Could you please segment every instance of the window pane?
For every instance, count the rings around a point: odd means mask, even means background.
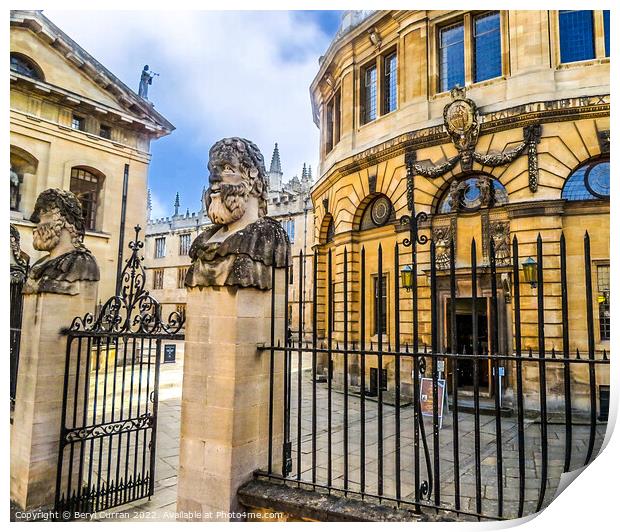
[[[441,29],[439,46],[440,48],[440,88],[441,92],[450,90],[456,85],[464,86],[464,28],[462,23],[458,23]]]
[[[606,58],[610,56],[610,10],[603,10],[604,27],[605,47],[605,52]]]
[[[99,181],[97,176],[87,170],[79,168],[73,168],[71,172],[70,191],[73,192],[80,201],[85,222],[86,229],[94,230],[96,226],[96,217],[99,189]]]
[[[180,255],[184,256],[189,254],[189,250],[191,246],[191,235],[189,234],[183,234],[179,236],[179,255]]]
[[[99,136],[103,138],[110,139],[111,139],[111,128],[108,126],[102,124],[101,126],[100,124],[100,131]]]
[[[26,58],[17,54],[11,54],[10,59],[10,66],[11,70],[29,77],[39,80],[44,80],[38,68],[30,61]]]
[[[365,70],[364,81],[364,123],[367,123],[376,119],[377,109],[376,97],[377,89],[377,77],[376,66],[373,66]]]
[[[160,237],[155,239],[155,258],[160,258],[165,256],[165,237]]]
[[[603,197],[609,195],[610,187],[610,173],[609,161],[603,161],[590,165],[585,165],[573,172],[566,181],[561,196],[562,198],[570,201],[587,200],[593,200],[598,198],[589,191],[591,190]],[[588,175],[588,181],[587,186],[585,181],[586,173],[591,166],[591,169]]]
[[[327,106],[326,121],[326,152],[330,152],[333,147],[333,101],[330,101]]]
[[[500,17],[498,12],[493,12],[479,16],[474,19],[474,81],[477,82],[501,76],[501,50],[500,27]]]
[[[385,101],[384,106],[384,112],[388,113],[396,109],[397,101],[397,58],[396,53],[394,53],[386,57],[384,67],[385,71],[384,86]]]
[[[593,12],[590,10],[569,11],[565,10],[559,12],[560,36],[560,48],[561,62],[565,63],[590,59],[595,58],[593,23]]]
[[[84,129],[84,118],[81,117],[73,114],[72,119],[71,127],[74,129],[83,131]]]

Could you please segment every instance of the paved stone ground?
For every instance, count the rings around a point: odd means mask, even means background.
[[[177,486],[177,473],[179,457],[181,398],[182,375],[183,371],[182,360],[174,364],[163,364],[160,373],[160,384],[156,457],[156,478],[154,488],[155,493],[151,499],[144,499],[108,510],[94,515],[91,520],[98,521],[130,521],[134,520],[147,521],[175,521],[175,517]]]
[[[480,415],[481,514],[492,516],[497,515],[498,507],[497,449],[495,415]],[[502,474],[504,517],[517,517],[519,492],[518,432],[517,420],[516,416],[501,419],[503,467]],[[459,412],[458,423],[460,506],[462,510],[476,511],[476,498],[474,414]],[[524,431],[525,449],[525,483],[524,516],[535,512],[542,482],[541,424],[526,418]],[[446,412],[439,434],[440,480],[440,500],[443,507],[454,508],[455,500],[453,430],[452,412]],[[378,495],[379,470],[378,447],[378,403],[367,399],[365,420],[365,493]],[[414,474],[413,405],[401,409],[400,451],[401,497],[405,500],[414,500]],[[344,490],[344,394],[332,391],[332,486]],[[383,496],[396,497],[395,466],[396,456],[395,407],[383,404]],[[548,465],[544,507],[553,500],[563,468],[565,453],[565,428],[563,424],[548,424]],[[360,492],[360,434],[360,397],[348,396],[348,490]],[[317,483],[327,486],[328,474],[328,393],[326,383],[317,384]],[[301,479],[309,482],[312,478],[312,382],[306,373],[302,383],[302,396]],[[579,424],[573,426],[571,468],[576,469],[583,465],[587,453],[590,425]],[[297,380],[294,376],[292,383],[291,439],[293,443],[293,477],[297,479]],[[432,426],[432,418],[426,417],[425,427],[432,465],[434,449]],[[603,441],[607,424],[597,425],[593,457],[597,454]],[[422,447],[420,443],[420,480],[428,479]]]
[[[155,493],[153,497],[97,514],[92,519],[99,521],[125,521],[138,520],[175,521],[177,473],[179,449],[180,407],[182,372],[182,364],[162,365],[158,430]],[[481,494],[482,514],[497,515],[497,454],[494,416],[482,415],[480,419],[481,461]],[[504,516],[516,516],[519,492],[517,417],[502,418],[502,432]],[[474,439],[474,415],[459,412],[459,473],[462,510],[476,511]],[[526,419],[525,434],[525,452],[526,462],[524,515],[534,513],[541,486],[542,462],[540,423]],[[447,508],[454,508],[454,469],[452,412],[447,412],[439,437],[441,505]],[[366,400],[365,443],[366,493],[377,494],[379,462],[378,457],[378,418],[376,401]],[[413,407],[401,408],[401,497],[412,501],[414,492],[413,425]],[[332,395],[332,487],[344,487],[344,395],[334,391]],[[395,408],[384,404],[383,409],[383,495],[389,497],[396,496],[395,473]],[[317,386],[317,482],[327,485],[328,473],[328,385],[320,382]],[[349,462],[348,467],[349,490],[355,492],[360,490],[360,397],[349,396],[348,435]],[[564,425],[548,424],[548,470],[546,486],[545,507],[554,497],[564,462]],[[311,395],[312,386],[309,373],[305,371],[302,386],[302,413],[301,464],[302,480],[311,481],[312,434]],[[571,466],[576,469],[583,465],[588,445],[589,425],[574,425]],[[291,439],[293,443],[293,479],[297,471],[297,379],[294,373],[292,383]],[[606,431],[606,424],[597,425],[594,455],[598,452]],[[430,454],[433,460],[432,419],[426,418],[425,425]],[[421,446],[421,480],[428,479]]]

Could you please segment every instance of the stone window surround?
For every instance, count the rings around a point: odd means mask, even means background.
[[[385,59],[396,53],[397,66],[396,67],[396,76],[398,81],[400,74],[399,72],[400,66],[398,43],[394,43],[386,46],[372,58],[364,59],[357,68],[359,103],[359,112],[355,113],[357,122],[357,128],[360,129],[376,122],[383,117],[388,115],[398,110],[400,96],[397,83],[396,105],[392,111],[386,112],[383,105],[384,97]],[[374,65],[376,68],[376,114],[375,118],[366,122],[364,120],[364,106],[361,105],[365,98],[365,71]]]
[[[557,69],[562,68],[566,68],[570,65],[581,66],[588,64],[594,64],[608,62],[610,58],[605,55],[604,23],[603,20],[603,10],[593,10],[594,33],[595,49],[595,58],[567,63],[562,63],[560,59],[560,35],[559,10],[549,10],[550,38],[550,60],[553,62],[552,67]]]
[[[470,87],[488,83],[493,80],[503,79],[509,75],[509,60],[507,52],[509,48],[508,37],[508,11],[499,9],[500,19],[501,65],[501,75],[495,78],[474,82],[474,36],[473,25],[475,17],[495,10],[486,10],[475,13],[469,12],[455,16],[449,15],[429,22],[429,57],[434,59],[429,61],[429,83],[430,97],[448,94],[449,91],[440,91],[440,67],[439,42],[440,30],[445,27],[462,21],[464,29],[465,86]]]

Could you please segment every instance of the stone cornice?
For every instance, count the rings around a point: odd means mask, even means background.
[[[557,100],[532,102],[496,111],[480,114],[480,136],[539,123],[549,123],[605,116],[609,116],[610,108],[610,94],[569,98]],[[364,169],[405,153],[409,149],[416,150],[448,143],[450,140],[443,124],[419,129],[405,133],[348,157],[341,161],[335,163],[313,187],[312,195],[321,194],[340,177]]]
[[[11,27],[21,27],[34,33],[39,38],[53,48],[100,87],[114,96],[121,105],[151,122],[151,128],[155,123],[166,135],[174,130],[174,126],[164,117],[154,109],[153,104],[140,97],[54,24],[40,11],[29,10],[12,10],[10,18]]]

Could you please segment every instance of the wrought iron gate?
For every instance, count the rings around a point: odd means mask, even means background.
[[[283,305],[285,345],[275,341],[275,319],[271,325],[271,343],[259,348],[270,360],[269,431],[269,459],[266,469],[255,472],[261,478],[419,511],[423,509],[477,519],[501,519],[521,517],[539,511],[550,502],[561,474],[590,463],[601,446],[606,429],[607,415],[602,392],[609,384],[609,356],[605,349],[596,349],[592,265],[589,234],[583,235],[583,255],[568,255],[566,238],[519,242],[515,236],[502,262],[493,235],[481,242],[488,248],[488,263],[477,264],[479,242],[470,241],[470,261],[460,272],[471,288],[466,319],[471,326],[471,343],[466,351],[457,348],[456,304],[446,305],[443,323],[439,284],[449,287],[449,302],[458,299],[455,238],[447,244],[448,268],[438,271],[438,242],[421,232],[428,214],[414,211],[412,170],[408,163],[408,213],[399,220],[408,230],[394,243],[393,263],[387,259],[389,251],[379,243],[374,264],[366,260],[366,247],[350,247],[335,255],[332,247],[314,250],[313,267],[306,273],[300,263],[297,292],[303,295],[305,279],[312,279],[311,330],[303,330],[304,305],[300,297],[297,324],[291,323],[287,299]],[[512,298],[514,342],[502,348],[499,338],[499,299]],[[483,281],[488,282],[490,338],[485,346],[478,336],[479,312]],[[367,335],[367,278],[375,279],[373,333]],[[568,259],[575,260],[571,283],[583,282],[585,295],[568,291]],[[586,313],[582,331],[569,318],[569,307]],[[484,394],[480,381],[485,369],[492,393]],[[544,294],[554,294],[557,306],[550,309]],[[472,386],[463,386],[463,376],[470,376]],[[276,316],[276,300],[273,296],[271,315]],[[557,325],[548,315],[557,309]],[[513,285],[502,286],[502,273]],[[428,246],[422,263],[419,248]],[[282,427],[273,423],[282,413]],[[503,397],[502,386],[511,388]],[[558,341],[558,349],[546,340]],[[278,362],[284,372],[274,371]],[[390,303],[380,304],[390,294]],[[528,301],[536,304],[521,308]]]
[[[135,240],[128,244],[132,251],[122,273],[122,287],[119,294],[110,298],[102,307],[98,316],[87,314],[83,317],[76,317],[68,330],[63,401],[55,505],[58,517],[67,521],[80,514],[97,512],[152,495],[154,491],[159,375],[163,340],[182,340],[183,317],[174,311],[166,321],[162,321],[160,305],[145,288],[146,277],[139,251],[144,245],[138,238],[140,228],[136,227]]]
[[[14,405],[16,393],[21,337],[23,302],[22,287],[23,289],[23,280],[15,279],[11,278],[10,291],[10,397],[11,405]]]

